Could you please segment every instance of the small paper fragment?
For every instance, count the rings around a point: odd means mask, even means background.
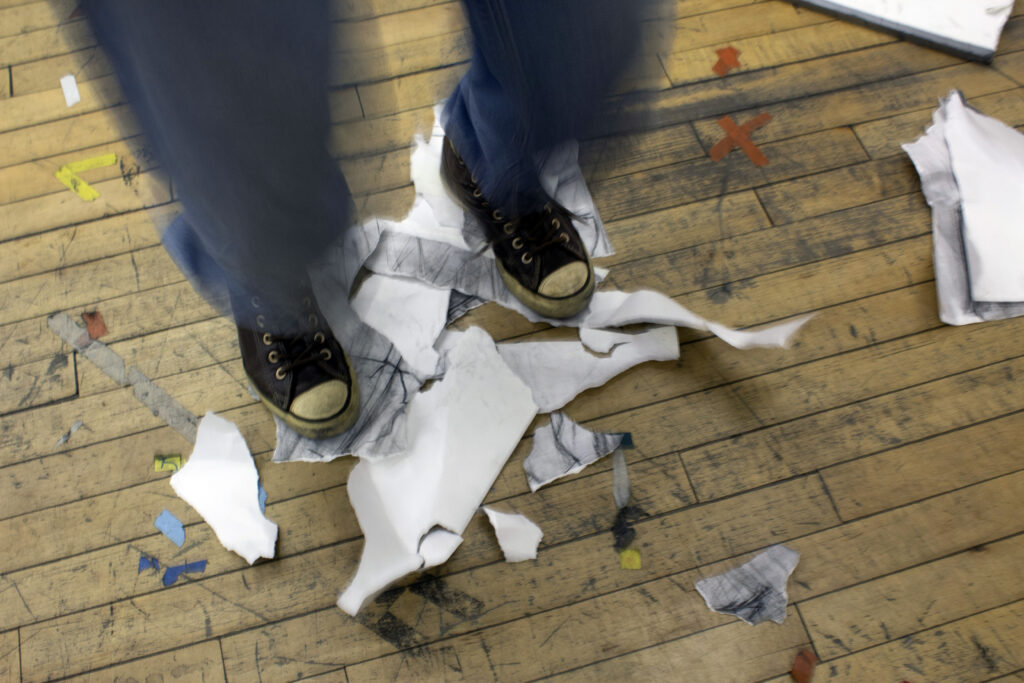
[[[796,656],[790,672],[790,677],[797,683],[811,683],[818,659],[814,652],[805,648],[800,651]]]
[[[642,569],[642,560],[639,551],[635,549],[626,549],[619,552],[620,568],[626,570],[637,570]]]
[[[586,466],[612,452],[620,446],[624,435],[620,433],[607,433],[591,432],[573,421],[564,413],[551,413],[549,424],[534,431],[534,446],[524,462],[524,469],[532,492],[556,479],[579,472]]]
[[[266,504],[268,497],[267,493],[261,482],[258,482],[258,501],[261,513],[265,514],[265,510]]]
[[[165,587],[173,585],[183,573],[200,573],[204,572],[207,564],[207,560],[202,560],[175,566],[168,567],[165,571],[162,582]]]
[[[159,571],[160,567],[159,562],[156,558],[143,555],[141,555],[139,559],[138,569],[138,573],[142,573],[146,569],[153,569]]]
[[[543,533],[539,526],[521,514],[504,513],[485,506],[483,508],[495,532],[499,545],[503,552],[506,562],[517,562],[536,559],[538,546],[543,537]]]
[[[69,74],[64,76],[60,79],[60,83],[67,107],[71,107],[75,104],[81,101],[81,97],[74,74]]]
[[[71,426],[68,431],[63,434],[55,443],[55,448],[58,448],[68,442],[73,434],[85,426],[83,421],[77,419]]]
[[[95,340],[104,336],[109,332],[102,315],[99,311],[82,312],[82,317],[86,325],[88,335],[91,340]]]
[[[179,454],[154,454],[154,471],[158,472],[167,471],[176,472],[181,469],[182,463],[182,456]]]
[[[176,493],[193,507],[213,529],[218,539],[225,548],[238,554],[251,564],[261,557],[273,558],[278,530],[277,525],[267,519],[260,510],[258,498],[258,474],[243,437],[235,424],[208,411],[198,427],[194,449],[186,464],[170,478],[171,485]]]
[[[696,588],[712,611],[736,616],[749,624],[755,625],[769,619],[779,624],[783,623],[786,615],[787,598],[786,585],[789,577],[799,561],[799,553],[782,545],[773,545],[741,566],[719,575],[696,581]]]
[[[179,547],[183,546],[185,539],[185,531],[182,522],[175,517],[170,511],[164,509],[154,522],[154,526]]]
[[[627,505],[630,497],[630,482],[625,455],[621,448],[617,448],[614,452],[612,457],[613,467],[613,497],[617,508],[622,509]]]

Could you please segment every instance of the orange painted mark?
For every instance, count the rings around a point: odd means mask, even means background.
[[[719,77],[723,77],[727,75],[731,69],[741,67],[738,57],[740,51],[731,46],[729,46],[715,51],[720,58],[712,68],[712,69]]]
[[[720,161],[725,158],[732,149],[738,146],[743,150],[754,164],[758,166],[765,166],[770,162],[750,138],[750,133],[766,124],[773,118],[767,113],[761,113],[741,126],[737,125],[730,116],[726,115],[717,121],[718,125],[726,132],[726,137],[717,143],[710,149],[709,154],[713,161]]]
[[[92,312],[86,312],[82,313],[82,317],[86,325],[88,335],[91,340],[97,339],[107,334],[108,331],[101,313],[97,310]]]
[[[813,677],[815,668],[818,660],[814,652],[808,649],[803,649],[797,654],[789,676],[797,683],[810,683]]]

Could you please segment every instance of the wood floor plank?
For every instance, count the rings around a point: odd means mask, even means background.
[[[447,34],[466,28],[466,22],[461,4],[453,1],[428,5],[402,12],[384,14],[359,21],[332,23],[334,50],[343,53],[351,53],[398,45],[433,36]]]
[[[1018,569],[1024,561],[1024,536],[1018,535],[1011,538],[971,549],[954,555],[800,603],[800,611],[820,657],[828,660],[906,637],[921,631],[1024,599],[1024,588],[1018,580]]]
[[[0,133],[0,166],[9,166],[69,153],[81,149],[85,149],[131,137],[140,134],[139,127],[127,105],[120,105],[115,107],[87,113],[5,133]]]
[[[0,634],[0,681],[13,683],[21,680],[20,652],[19,651],[19,630],[13,629]]]
[[[124,102],[124,97],[115,76],[106,76],[81,83],[78,87],[82,101],[68,108],[59,80],[52,82],[47,90],[30,94],[16,96],[0,101],[0,118],[4,132],[28,127],[104,109]]]
[[[1024,415],[1018,412],[1007,416],[903,447],[899,449],[828,468],[821,472],[836,499],[840,514],[845,519],[853,519],[949,490],[1012,472],[1024,468],[1017,452],[1020,435],[1024,433]],[[1012,364],[1002,367],[1007,384],[1015,380]],[[913,482],[912,486],[905,485],[908,480]]]
[[[69,17],[77,6],[75,0],[53,0],[53,2],[35,2],[13,6],[8,8],[0,9],[0,37],[5,37],[53,27],[68,21]]]
[[[1002,73],[1013,79],[1018,85],[1024,85],[1024,51],[1020,51],[1001,55],[997,55],[993,62],[993,66]]]
[[[935,102],[926,108],[896,116],[855,126],[855,132],[872,158],[880,158],[900,153],[899,144],[912,142],[921,136],[932,120],[932,114],[939,104]],[[1019,88],[999,93],[968,99],[968,104],[985,114],[999,119],[1012,126],[1024,124],[1024,89]]]
[[[165,204],[171,201],[170,185],[166,178],[157,171],[146,172],[132,176],[128,182],[118,174],[116,178],[92,183],[90,171],[82,174],[82,179],[89,183],[100,196],[93,201],[86,201],[70,190],[63,187],[59,179],[53,178],[54,193],[20,201],[0,206],[0,240],[5,241],[40,233],[53,229],[117,214]]]
[[[668,679],[684,671],[700,680],[732,681],[738,683],[766,678],[788,670],[792,665],[792,656],[809,642],[802,625],[796,617],[795,610],[790,609],[783,625],[769,624],[759,629],[750,629],[747,624],[736,622],[712,630],[587,666],[551,679],[557,681],[623,680],[633,677],[653,679]]]
[[[46,58],[90,47],[95,44],[95,39],[87,23],[83,21],[76,21],[71,23],[0,38],[0,63],[14,65]]]
[[[921,680],[952,680],[968,682],[989,680],[993,677],[1020,669],[1024,664],[1019,647],[1014,646],[1024,635],[1024,600],[915,634],[911,637],[829,662],[818,668],[820,680],[894,680],[911,677]]]
[[[51,361],[40,361],[16,367],[11,366],[0,373],[0,415],[45,404],[75,396],[77,391],[75,367],[66,354],[57,353]]]
[[[908,388],[789,423],[782,424],[708,445],[682,455],[700,500],[716,498],[862,456],[881,452],[939,434],[1012,413],[1024,407],[1024,403],[1015,394],[1015,383],[1006,381],[1006,375],[1018,373],[1024,364],[1019,358]]]
[[[730,41],[730,45],[739,51],[740,66],[737,73],[794,63],[894,42],[896,38],[890,35],[842,21],[822,21],[823,15],[803,10],[802,15],[813,20],[803,22],[806,26],[764,34],[759,32],[753,37],[741,37]],[[673,86],[681,86],[720,78],[712,69],[717,57],[709,47],[675,52],[664,59],[665,69]]]
[[[12,67],[11,72],[12,91],[19,96],[50,90],[59,79],[68,74],[74,75],[78,84],[113,74],[113,68],[102,49],[98,46],[22,64]]]
[[[743,39],[779,33],[792,29],[830,22],[830,18],[823,14],[796,7],[787,3],[771,1],[750,5],[742,5],[698,14],[694,16],[680,16],[674,23],[670,53],[665,60],[666,68],[675,63],[679,54],[704,47],[705,72],[714,76],[710,68],[718,58],[713,49],[736,44]],[[693,3],[684,2],[679,6],[684,7]],[[669,76],[673,76],[670,69]]]
[[[684,571],[701,562],[711,561],[761,546],[768,529],[780,539],[830,523],[827,499],[811,478],[747,494],[730,500],[728,505],[690,507],[662,518],[637,523],[637,544],[643,556],[643,569],[624,572],[607,533],[543,550],[535,564],[497,563],[443,577],[445,590],[470,595],[484,604],[467,618],[449,623],[426,620],[416,625],[418,636],[405,646],[465,632],[570,605]],[[223,639],[228,676],[246,680],[272,671],[277,679],[294,678],[298,672],[315,673],[309,662],[329,663],[320,670],[335,668],[397,651],[396,646],[330,605],[304,616],[248,631]],[[256,651],[267,652],[271,643],[279,658],[275,661],[257,660]],[[332,634],[330,638],[310,636],[315,633]]]
[[[203,683],[216,683],[225,681],[222,659],[217,641],[209,641],[201,644],[103,669],[67,680],[76,683],[98,683],[110,681],[148,681],[152,680],[169,681],[203,681]]]
[[[91,170],[88,174],[92,183],[119,177],[130,183],[138,173],[151,171],[156,168],[156,161],[142,137],[134,137],[127,140],[107,143],[103,145],[0,169],[0,203],[5,204],[54,193],[55,172],[63,165],[112,153],[117,156],[118,161],[115,165]]]
[[[758,140],[772,141],[836,127],[856,125],[878,119],[887,119],[899,114],[934,107],[938,100],[954,88],[960,89],[968,98],[979,98],[994,93],[1015,90],[1015,83],[988,66],[964,63],[814,96],[780,103],[768,110],[773,116],[771,123],[758,130]],[[704,119],[694,124],[702,143],[708,148],[723,137],[723,131],[714,119]],[[759,109],[748,109],[731,115],[738,121],[746,121],[760,113]],[[898,146],[890,154],[899,154]]]

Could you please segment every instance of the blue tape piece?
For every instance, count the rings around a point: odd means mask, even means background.
[[[630,434],[629,432],[623,434],[623,438],[620,444],[620,448],[626,448],[630,449],[635,448],[631,432]]]
[[[258,482],[258,499],[261,512],[265,513],[265,508],[268,495],[261,482]]]
[[[183,525],[172,513],[164,509],[154,522],[154,526],[179,547],[183,545],[185,541],[185,533]]]
[[[165,587],[174,584],[183,573],[200,573],[204,572],[207,564],[207,560],[202,560],[175,566],[168,567],[165,571],[162,582]]]
[[[159,571],[160,567],[159,562],[156,558],[143,555],[141,555],[139,560],[138,573],[140,573],[146,569],[154,569]]]

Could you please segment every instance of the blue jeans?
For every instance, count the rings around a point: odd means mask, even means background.
[[[348,184],[326,148],[330,124],[327,94],[330,21],[328,1],[216,0],[86,0],[83,5],[99,40],[107,52],[157,158],[170,177],[186,211],[164,234],[164,244],[195,287],[225,313],[231,302],[259,295],[269,323],[282,333],[299,323],[290,317],[305,293],[305,270],[354,218]],[[492,203],[512,215],[537,209],[545,200],[537,180],[533,157],[561,140],[586,136],[589,125],[600,116],[602,101],[639,46],[644,3],[639,0],[466,0],[465,7],[475,44],[471,65],[451,96],[444,111],[444,127]],[[247,326],[248,322],[237,309],[236,322]]]

